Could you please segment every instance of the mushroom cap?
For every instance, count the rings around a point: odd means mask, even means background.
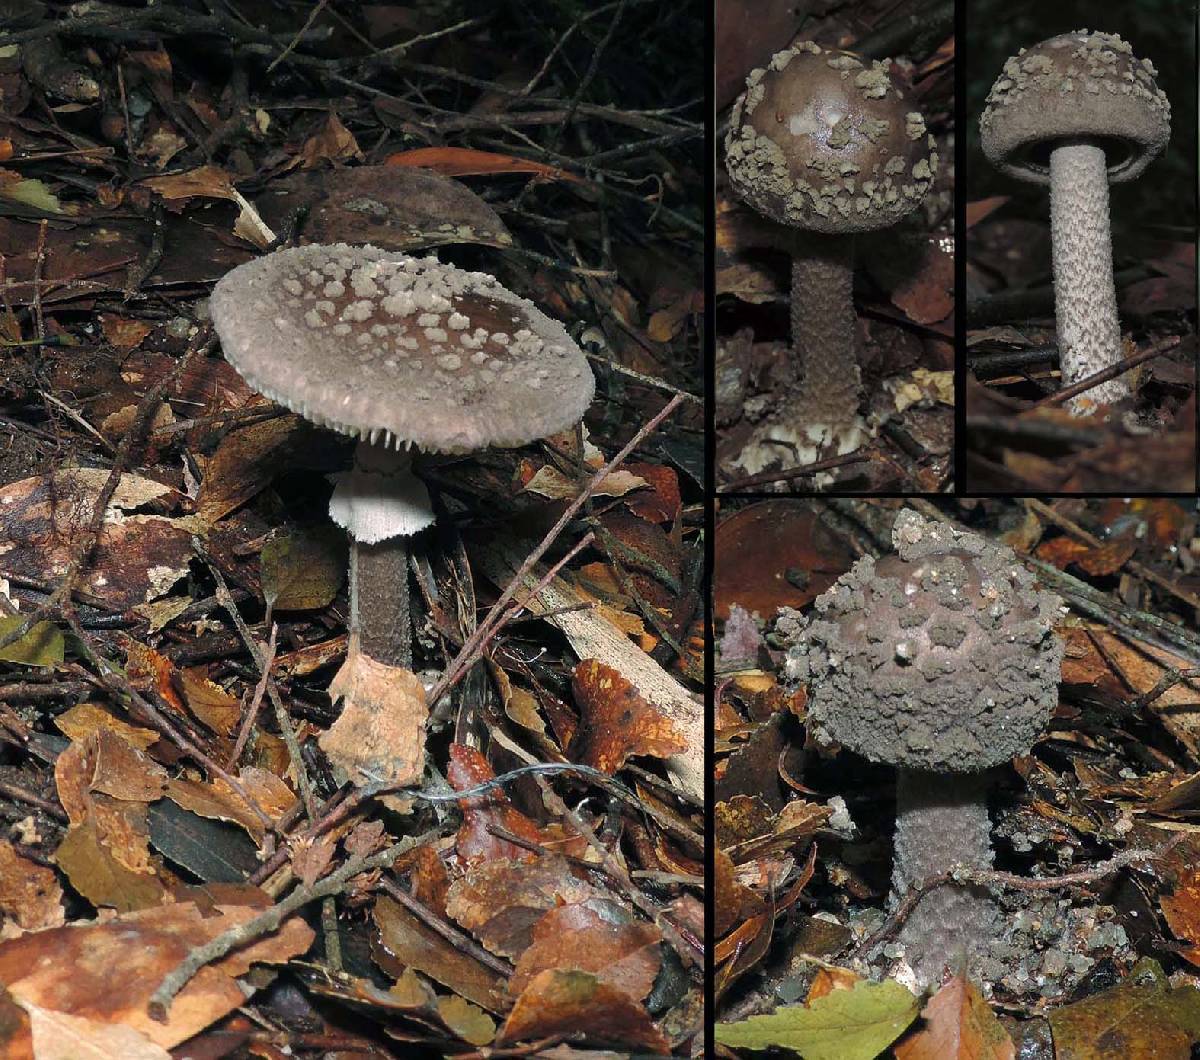
[[[1063,647],[1051,626],[1062,601],[1055,595],[1034,589],[1032,576],[1008,548],[903,511],[895,522],[892,539],[900,554],[877,560],[866,556],[816,600],[816,614],[790,634],[788,672],[808,682],[810,714],[819,738],[846,746],[874,761],[931,772],[967,773],[981,771],[1027,752],[1045,728],[1056,703]]]
[[[1105,151],[1110,182],[1134,180],[1165,147],[1170,135],[1170,103],[1155,81],[1156,71],[1151,61],[1134,57],[1130,44],[1117,35],[1083,29],[1051,38],[1010,58],[990,91],[980,125],[982,150],[991,163],[1010,176],[1037,183],[1049,183],[1049,154],[1057,142],[1082,139],[1100,144]]]
[[[936,142],[891,75],[886,60],[866,64],[849,54],[826,51],[807,41],[775,54],[767,68],[750,73],[745,91],[734,104],[726,145],[726,170],[738,196],[765,215],[795,227],[830,234],[866,231],[891,226],[918,206],[937,171]]]
[[[217,283],[211,297],[211,314],[228,361],[261,393],[312,421],[343,433],[400,447],[401,441],[432,452],[469,452],[492,446],[515,447],[568,428],[580,420],[594,393],[594,378],[584,356],[562,326],[487,275],[374,247],[333,244],[281,250],[234,268]]]

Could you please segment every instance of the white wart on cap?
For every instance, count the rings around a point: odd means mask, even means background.
[[[266,396],[322,426],[375,443],[399,447],[402,443],[437,452],[470,452],[493,446],[514,447],[565,429],[580,420],[593,397],[594,379],[585,358],[563,327],[486,275],[369,246],[311,245],[276,252],[233,269],[214,287],[210,310],[226,356],[244,378]]]

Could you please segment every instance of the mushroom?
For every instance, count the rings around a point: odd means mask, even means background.
[[[808,682],[808,712],[818,741],[837,744],[898,769],[892,900],[896,905],[914,886],[957,865],[988,870],[993,862],[986,800],[986,771],[1028,751],[1046,727],[1056,703],[1063,645],[1051,628],[1062,602],[1056,595],[1035,589],[1032,577],[1010,549],[903,510],[895,520],[891,537],[899,555],[861,559],[815,602],[815,614],[806,620],[792,613],[780,619],[780,632],[789,645],[785,671],[790,679]],[[983,887],[948,882],[922,896],[900,930],[906,959],[922,986],[938,981],[946,965],[976,968],[998,926],[998,909]]]
[[[1117,35],[1081,30],[1053,37],[1009,59],[991,90],[980,122],[981,146],[987,158],[1005,174],[1027,181],[1050,185],[1053,269],[1061,377],[1067,386],[1123,360],[1113,275],[1108,184],[1135,179],[1166,146],[1170,131],[1170,104],[1155,82],[1156,71],[1151,61],[1135,59],[1130,44]],[[1099,403],[1110,404],[1130,394],[1126,378],[1118,376],[1071,400],[1070,411],[1082,415]]]
[[[585,358],[563,327],[487,275],[372,247],[335,244],[280,250],[233,269],[214,286],[210,311],[226,357],[259,392],[317,424],[360,439],[351,471],[338,477],[329,515],[350,534],[351,643],[378,663],[412,667],[407,561],[407,539],[435,521],[428,492],[412,471],[412,449],[461,454],[493,446],[516,447],[578,423],[593,397],[594,379]]]
[[[938,166],[935,140],[889,73],[888,61],[864,62],[805,41],[775,55],[766,69],[754,69],[733,108],[726,143],[726,170],[735,193],[762,214],[796,230],[792,239],[791,338],[803,377],[786,422],[766,428],[765,440],[795,444],[800,464],[859,449],[869,435],[860,411],[861,387],[857,322],[853,302],[854,234],[891,226],[918,206],[930,186]]]

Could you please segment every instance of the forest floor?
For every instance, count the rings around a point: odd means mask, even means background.
[[[214,5],[0,4],[0,817],[0,1001],[5,1055],[236,1056],[584,1056],[594,1048],[686,1053],[703,1025],[702,731],[703,317],[703,14],[649,2],[406,6],[240,1]],[[223,359],[206,312],[210,286],[232,268],[280,246],[341,241],[372,244],[490,273],[566,325],[591,361],[598,393],[581,429],[516,450],[420,461],[440,518],[411,549],[416,664],[427,697],[426,770],[420,786],[384,797],[338,776],[326,748],[340,711],[327,692],[347,650],[346,538],[328,521],[329,474],[348,468],[351,444],[258,396]]]
[[[1195,506],[1178,500],[774,500],[731,504],[719,518],[716,536],[715,614],[721,634],[717,659],[715,946],[718,1032],[788,1048],[805,1055],[867,1060],[881,1054],[916,1060],[968,1055],[989,1060],[1163,1056],[1187,1060],[1200,1036],[1200,852],[1194,824],[1200,790],[1200,569]],[[1054,629],[1066,644],[1057,704],[1048,731],[1029,752],[995,771],[990,800],[996,871],[981,876],[1006,909],[1005,928],[990,956],[1002,970],[985,988],[958,973],[922,1000],[904,988],[903,947],[894,944],[907,909],[888,904],[895,811],[895,770],[819,746],[807,733],[805,690],[784,685],[775,617],[783,606],[811,615],[814,601],[862,555],[888,555],[895,513],[904,507],[1006,544],[1066,606]],[[776,558],[768,571],[748,558],[766,553]],[[822,1033],[834,1035],[834,1052],[822,1052]]]

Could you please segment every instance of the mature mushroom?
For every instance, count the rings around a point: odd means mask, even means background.
[[[563,327],[487,275],[372,247],[337,244],[306,246],[272,253],[231,270],[214,288],[210,310],[226,356],[244,378],[266,396],[322,426],[359,438],[352,471],[339,477],[330,505],[330,516],[351,534],[351,636],[366,655],[388,665],[411,667],[411,622],[408,603],[407,539],[435,520],[427,491],[411,469],[411,449],[455,453],[521,445],[578,423],[592,398],[595,381],[583,355]]]
[[[1108,183],[1134,180],[1166,146],[1170,131],[1170,104],[1155,82],[1156,71],[1151,61],[1135,59],[1130,44],[1117,35],[1082,30],[1053,37],[1009,59],[992,88],[980,124],[982,149],[989,160],[1006,174],[1020,179],[1050,185],[1053,265],[1061,376],[1065,386],[1122,361],[1122,352],[1113,275]],[[1071,411],[1082,415],[1098,403],[1111,403],[1129,395],[1128,381],[1122,376],[1099,385],[1070,401]]]
[[[853,301],[854,234],[891,226],[918,206],[937,172],[936,142],[891,75],[887,61],[865,64],[853,56],[804,42],[776,54],[767,68],[751,72],[744,94],[734,103],[726,145],[726,170],[736,194],[762,214],[797,230],[793,240],[791,336],[802,374],[800,390],[788,414],[792,421],[767,428],[767,439],[796,445],[799,464],[854,451],[869,437],[859,408],[861,396],[858,331]]]
[[[808,682],[809,714],[818,738],[897,767],[897,810],[892,900],[897,903],[915,884],[959,865],[989,869],[993,861],[983,772],[1028,750],[1045,728],[1055,706],[1063,645],[1051,630],[1061,602],[1054,594],[1034,589],[1033,578],[1008,548],[904,510],[895,521],[892,538],[899,556],[862,558],[816,601],[816,613],[808,620],[785,619],[782,631],[789,640],[788,675]],[[949,883],[922,896],[901,930],[906,959],[921,984],[937,981],[945,966],[974,965],[998,927],[996,906],[981,887]]]

